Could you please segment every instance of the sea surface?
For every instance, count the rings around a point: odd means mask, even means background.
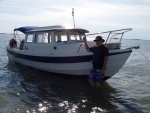
[[[48,73],[14,63],[15,64],[9,64],[6,52],[6,47],[9,41],[12,37],[12,35],[4,34],[0,34],[0,113],[54,113],[150,113],[150,40],[130,40],[124,39],[121,46],[128,47],[139,45],[141,49],[133,49],[132,53],[127,61],[120,71],[110,79],[103,83],[100,89],[91,88],[87,82],[86,78],[79,78],[63,76]]]

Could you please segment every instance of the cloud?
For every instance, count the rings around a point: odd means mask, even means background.
[[[15,0],[14,2],[10,1],[3,1],[0,5],[0,20],[3,24],[0,25],[4,25],[4,21],[14,21],[16,24],[16,26],[23,26],[28,23],[30,25],[44,26],[51,25],[65,24],[69,24],[73,25],[72,16],[71,11],[72,13],[72,8],[75,8],[75,18],[76,26],[83,27],[89,29],[94,32],[95,31],[101,31],[114,29],[119,28],[125,28],[132,27],[133,29],[137,29],[139,30],[137,31],[150,29],[150,12],[149,14],[150,9],[149,4],[150,6],[150,1],[148,0],[140,0],[135,2],[134,0],[124,0],[120,1],[116,0],[110,1],[112,0],[104,0],[106,1],[100,0],[78,0],[74,1],[64,0],[50,0],[35,1],[37,0],[29,1],[25,1]]]

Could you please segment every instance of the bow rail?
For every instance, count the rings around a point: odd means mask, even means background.
[[[108,39],[110,44],[112,38],[118,35],[122,35],[120,37],[119,43],[117,44],[120,44],[123,37],[124,33],[128,32],[132,30],[132,28],[126,28],[126,29],[112,30],[110,31],[100,32],[89,34],[84,35],[83,37],[86,36],[94,35],[103,34],[108,34],[107,39],[106,37],[105,46],[108,42]],[[78,53],[80,49],[83,42],[83,39],[82,42],[80,44],[78,51]]]

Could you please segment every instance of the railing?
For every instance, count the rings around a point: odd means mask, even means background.
[[[119,42],[120,44],[123,37],[124,33],[128,32],[132,30],[132,28],[126,28],[126,29],[112,30],[113,31],[100,32],[91,34],[83,35],[86,36],[94,35],[103,34],[108,34],[107,38],[105,42],[105,46],[107,43],[109,39],[110,41],[109,42],[110,44],[111,40],[114,36],[121,35]],[[78,53],[80,49],[83,41],[82,41],[79,47],[78,51]]]
[[[121,34],[121,37],[119,42],[121,42],[122,38],[123,37],[124,33],[128,32],[132,30],[132,28],[120,29],[120,30],[112,30],[112,31],[106,31],[106,32],[98,32],[98,33],[88,34],[84,36],[89,36],[90,35],[104,34],[104,33],[108,33],[108,36],[106,40],[105,44],[107,43],[108,39],[110,38],[110,41],[112,38],[117,35],[120,35]],[[112,37],[110,38],[110,36]],[[111,36],[112,35],[112,36]]]

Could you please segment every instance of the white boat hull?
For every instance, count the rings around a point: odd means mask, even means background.
[[[92,65],[91,61],[92,57],[92,53],[88,53],[88,52],[85,53],[79,52],[79,54],[75,54],[71,56],[68,56],[68,55],[64,53],[62,58],[62,53],[61,55],[60,53],[61,57],[53,55],[53,57],[49,56],[41,55],[35,56],[31,54],[29,55],[26,54],[21,51],[20,51],[7,47],[7,52],[8,58],[10,62],[15,62],[41,70],[45,71],[59,74],[72,75],[80,76],[83,75],[88,75],[91,69],[92,69]],[[108,62],[106,70],[105,77],[106,79],[111,77],[116,74],[125,63],[132,51],[131,49],[118,49],[114,50],[109,50],[109,55]]]

